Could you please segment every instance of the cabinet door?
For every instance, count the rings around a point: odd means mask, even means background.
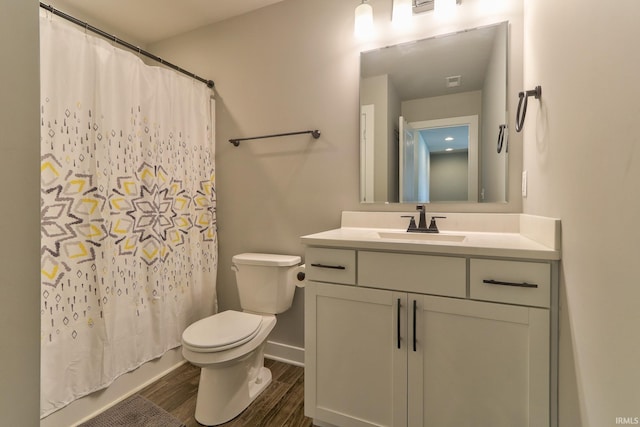
[[[305,415],[342,427],[383,426],[406,426],[407,364],[406,341],[406,310],[407,294],[387,291],[308,282],[305,291]]]
[[[549,427],[549,311],[544,309],[417,295],[409,295],[409,332],[411,336],[408,358],[408,390],[409,426],[452,427]],[[416,347],[414,351],[413,344],[414,331]],[[415,330],[413,309],[415,303]]]

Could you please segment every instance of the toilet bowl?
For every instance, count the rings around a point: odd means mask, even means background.
[[[236,272],[236,279],[243,311],[228,310],[200,320],[186,328],[182,336],[182,355],[191,363],[201,368],[201,372],[196,405],[195,418],[199,423],[210,426],[225,423],[240,414],[271,382],[271,372],[264,365],[264,349],[269,334],[276,324],[275,314],[288,310],[291,306],[296,284],[294,271],[302,259],[297,256],[247,253],[234,256],[232,269]]]

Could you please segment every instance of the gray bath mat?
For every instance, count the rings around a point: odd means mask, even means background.
[[[141,396],[136,394],[117,404],[90,420],[77,427],[109,427],[124,426],[131,427],[135,426],[154,427],[184,427],[184,424],[163,409]]]

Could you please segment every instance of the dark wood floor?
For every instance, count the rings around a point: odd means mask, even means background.
[[[241,414],[233,420],[222,425],[226,427],[243,427],[247,426],[256,427],[308,427],[313,425],[311,419],[305,417],[303,408],[304,398],[304,387],[303,368],[266,359],[264,365],[271,370],[273,378],[272,382],[262,394]],[[200,426],[194,417],[200,369],[187,363],[139,392],[139,394],[161,407],[183,422],[188,427],[196,427]]]

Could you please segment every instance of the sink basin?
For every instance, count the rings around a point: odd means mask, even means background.
[[[444,242],[463,242],[466,236],[462,235],[456,235],[437,233],[420,233],[398,232],[378,232],[379,238],[390,239],[417,240],[423,241]]]

